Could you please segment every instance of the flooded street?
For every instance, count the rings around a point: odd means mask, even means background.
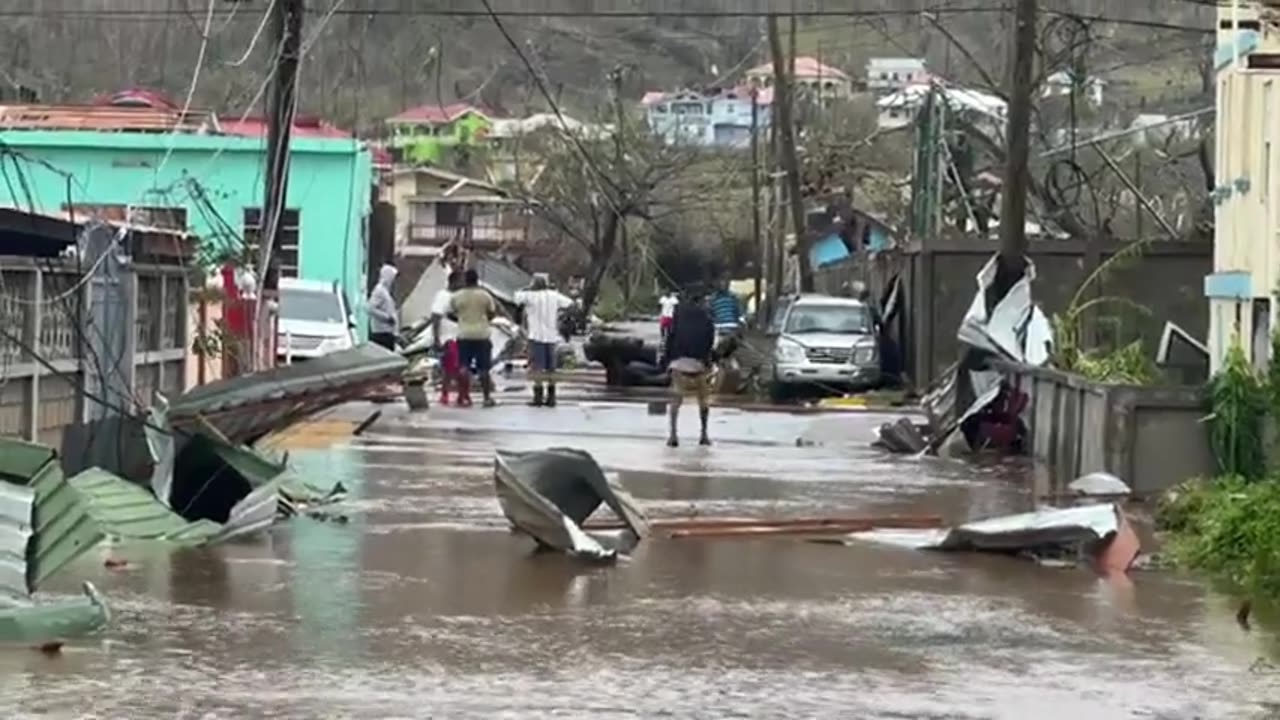
[[[1191,580],[1164,573],[1134,572],[1129,585],[1100,580],[1087,570],[1057,570],[1003,557],[923,553],[872,546],[841,547],[782,540],[648,540],[615,567],[587,566],[557,555],[531,555],[532,542],[509,533],[492,489],[493,450],[569,446],[584,449],[620,478],[650,517],[702,514],[758,515],[940,513],[950,522],[1027,509],[1032,500],[1015,471],[888,457],[865,446],[884,414],[794,415],[718,409],[713,415],[714,448],[694,448],[696,412],[684,413],[685,448],[664,448],[665,419],[634,403],[585,403],[534,411],[510,395],[497,410],[439,409],[415,417],[391,408],[369,433],[332,447],[292,450],[291,459],[303,474],[341,480],[352,496],[339,508],[349,523],[297,518],[250,542],[180,552],[158,546],[102,548],[63,573],[49,589],[70,594],[84,578],[96,582],[115,612],[105,636],[66,647],[61,656],[0,650],[0,692],[9,717],[190,718],[495,718],[570,717],[595,718],[1239,718],[1268,717],[1269,701],[1280,701],[1280,676],[1249,671],[1251,663],[1272,653],[1273,635],[1237,629],[1231,603]],[[103,569],[107,556],[127,559],[123,572]],[[799,435],[823,444],[798,448]]]

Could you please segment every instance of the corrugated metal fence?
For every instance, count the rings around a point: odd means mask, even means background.
[[[89,332],[103,332],[86,324],[88,287],[73,264],[62,262],[46,263],[24,258],[0,257],[0,323],[11,332],[22,335],[21,345],[0,335],[0,436],[19,437],[60,447],[63,427],[86,418],[88,409],[78,396],[87,372],[106,376],[118,374],[130,390],[135,408],[149,407],[156,391],[173,397],[184,389],[188,348],[188,282],[184,271],[177,267],[132,265],[125,276],[127,321],[123,327],[106,327],[106,332],[121,332],[133,362],[108,367],[86,348]],[[31,356],[30,347],[54,368],[48,368]]]

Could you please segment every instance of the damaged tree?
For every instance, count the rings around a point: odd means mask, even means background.
[[[1000,228],[1000,248],[997,273],[990,304],[1002,297],[1021,277],[1026,267],[1027,242],[1025,228],[1029,176],[1028,167],[1036,36],[1037,0],[1017,0],[1010,70],[1010,93],[1006,131],[1007,139]]]

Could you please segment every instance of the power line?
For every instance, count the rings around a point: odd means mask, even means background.
[[[755,19],[793,15],[806,18],[835,18],[914,17],[920,14],[919,10],[896,9],[869,10],[821,8],[781,12],[738,10],[701,11],[693,10],[669,11],[602,11],[534,10],[528,9],[494,10],[492,14],[500,17],[516,19],[566,18],[635,20],[642,19]],[[175,16],[188,17],[187,12],[177,9],[124,9],[102,10],[53,9],[49,10],[0,10],[0,18],[20,18],[38,20],[88,20],[112,22],[164,22]],[[343,8],[336,15],[366,17],[490,18],[492,13],[485,10],[471,9],[377,8]],[[1043,14],[1053,16],[1074,16],[1088,21],[1119,25],[1212,34],[1217,31],[1211,27],[1056,10],[1046,10]],[[1005,13],[1005,9],[988,7],[952,7],[929,10],[934,14]],[[226,22],[235,19],[233,10],[220,11],[220,18]],[[306,10],[307,14],[324,14],[319,10]],[[1201,4],[1190,0],[1182,0],[1194,5]]]

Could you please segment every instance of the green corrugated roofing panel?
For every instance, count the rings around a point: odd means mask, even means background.
[[[166,507],[146,489],[103,470],[95,468],[80,473],[67,481],[87,504],[89,513],[104,532],[113,536],[130,539],[159,540],[195,545],[206,542],[221,532],[221,526],[211,521],[190,522]]]
[[[110,614],[105,604],[90,583],[84,583],[84,598],[74,598],[30,605],[0,607],[0,645],[9,644],[31,646],[37,646],[83,636],[102,628],[109,622]]]
[[[52,575],[101,541],[104,535],[90,516],[86,505],[66,482],[54,451],[46,446],[0,438],[0,478],[12,484],[29,487],[34,493],[34,508],[31,520],[31,535],[27,573],[30,587],[34,590]]]
[[[46,446],[8,438],[0,438],[0,477],[26,485],[37,473],[48,470],[50,466],[56,467],[53,461],[56,457],[55,451]]]

